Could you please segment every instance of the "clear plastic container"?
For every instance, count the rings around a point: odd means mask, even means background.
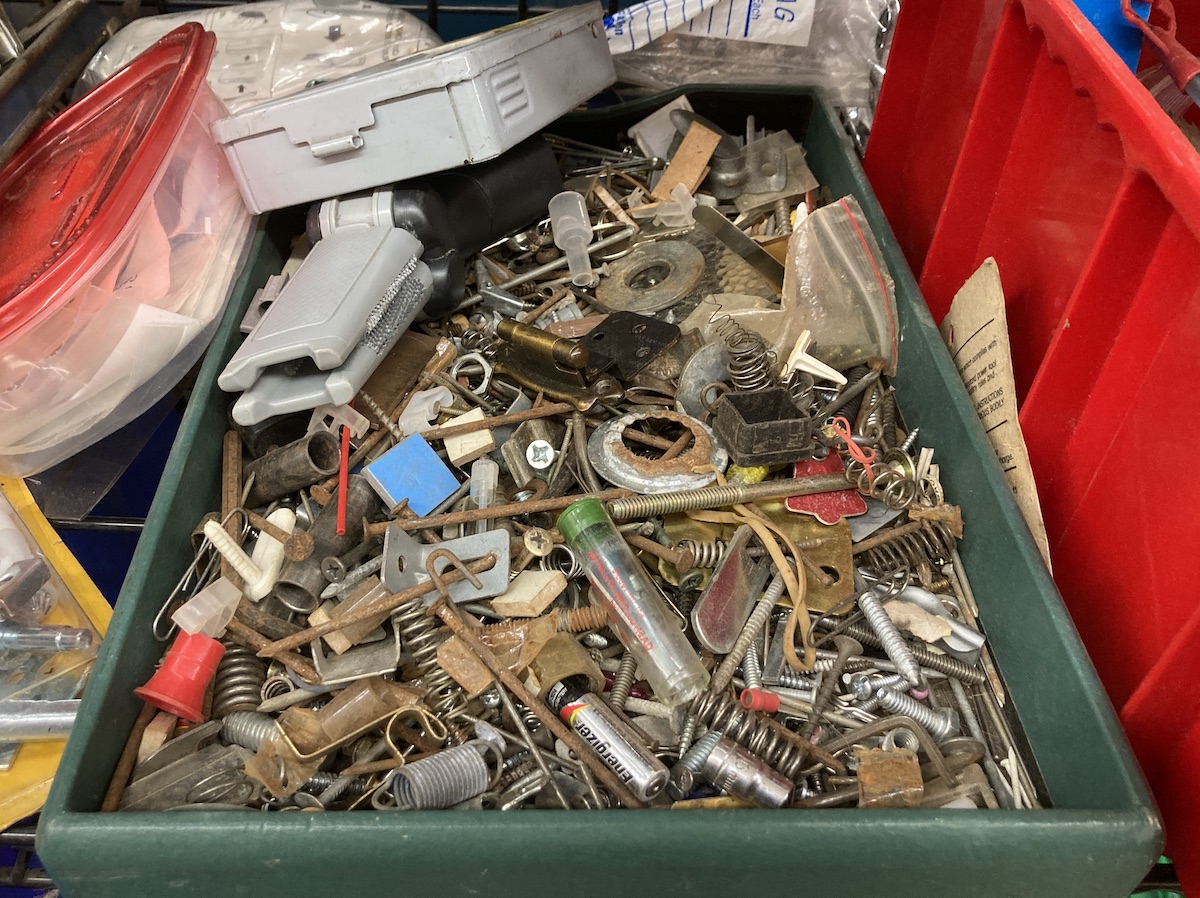
[[[0,173],[0,239],[11,262],[0,271],[0,473],[23,477],[55,464],[131,421],[164,395],[203,353],[239,269],[253,220],[243,204],[224,157],[209,135],[209,124],[225,112],[204,81],[214,38],[192,23],[171,33],[87,96],[37,131]]]
[[[585,499],[571,505],[558,517],[557,526],[570,547],[584,560],[587,575],[592,587],[610,611],[614,629],[623,644],[633,655],[659,701],[673,708],[689,702],[706,687],[709,675],[653,582],[618,531],[599,500]]]

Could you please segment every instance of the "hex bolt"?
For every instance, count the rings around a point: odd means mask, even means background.
[[[803,740],[810,740],[816,729],[819,720],[830,700],[847,663],[852,656],[861,655],[863,648],[859,642],[848,636],[839,635],[834,638],[837,654],[832,668],[822,676],[821,684],[814,698],[812,711],[798,733]]]
[[[952,709],[933,709],[913,699],[907,695],[895,691],[890,687],[885,687],[878,690],[875,696],[879,705],[889,712],[910,717],[926,729],[935,740],[941,742],[960,733],[960,728],[957,713]]]
[[[910,686],[918,689],[924,680],[919,666],[909,646],[887,613],[874,589],[870,588],[858,597],[859,606],[870,625],[882,643],[883,649]]]

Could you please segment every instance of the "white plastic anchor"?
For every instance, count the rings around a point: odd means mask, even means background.
[[[260,534],[252,557],[248,556],[237,542],[213,519],[204,525],[203,532],[221,556],[228,561],[244,582],[243,593],[250,601],[258,602],[270,592],[278,578],[285,559],[284,544],[265,532]],[[291,534],[297,519],[290,509],[280,508],[270,514],[266,520]]]

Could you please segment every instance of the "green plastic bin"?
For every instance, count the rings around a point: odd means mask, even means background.
[[[227,400],[214,381],[239,340],[238,320],[254,289],[282,264],[289,231],[276,216],[255,244],[254,256],[204,364],[40,824],[37,850],[63,895],[128,897],[134,895],[321,895],[343,893],[516,896],[649,894],[732,895],[800,892],[848,895],[1128,895],[1160,854],[1162,834],[1156,811],[1115,717],[1020,515],[920,293],[834,112],[808,93],[691,88],[688,92],[697,111],[738,132],[752,113],[760,127],[786,128],[806,145],[810,167],[835,196],[853,192],[872,224],[895,280],[901,320],[898,395],[909,425],[920,425],[924,444],[935,446],[948,499],[962,506],[968,528],[961,549],[993,650],[1053,806],[1039,811],[858,810],[657,812],[611,811],[261,813],[232,811],[98,814],[97,810],[139,706],[131,691],[149,677],[164,648],[151,637],[150,622],[191,558],[189,533],[204,512],[219,506],[219,470]],[[558,132],[603,141],[676,94],[561,121]]]

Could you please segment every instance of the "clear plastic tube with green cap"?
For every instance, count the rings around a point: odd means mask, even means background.
[[[586,498],[573,504],[558,517],[557,528],[584,565],[590,583],[609,611],[618,637],[635,658],[659,701],[669,706],[678,706],[691,701],[706,687],[709,675],[654,583],[622,537],[600,501]]]

